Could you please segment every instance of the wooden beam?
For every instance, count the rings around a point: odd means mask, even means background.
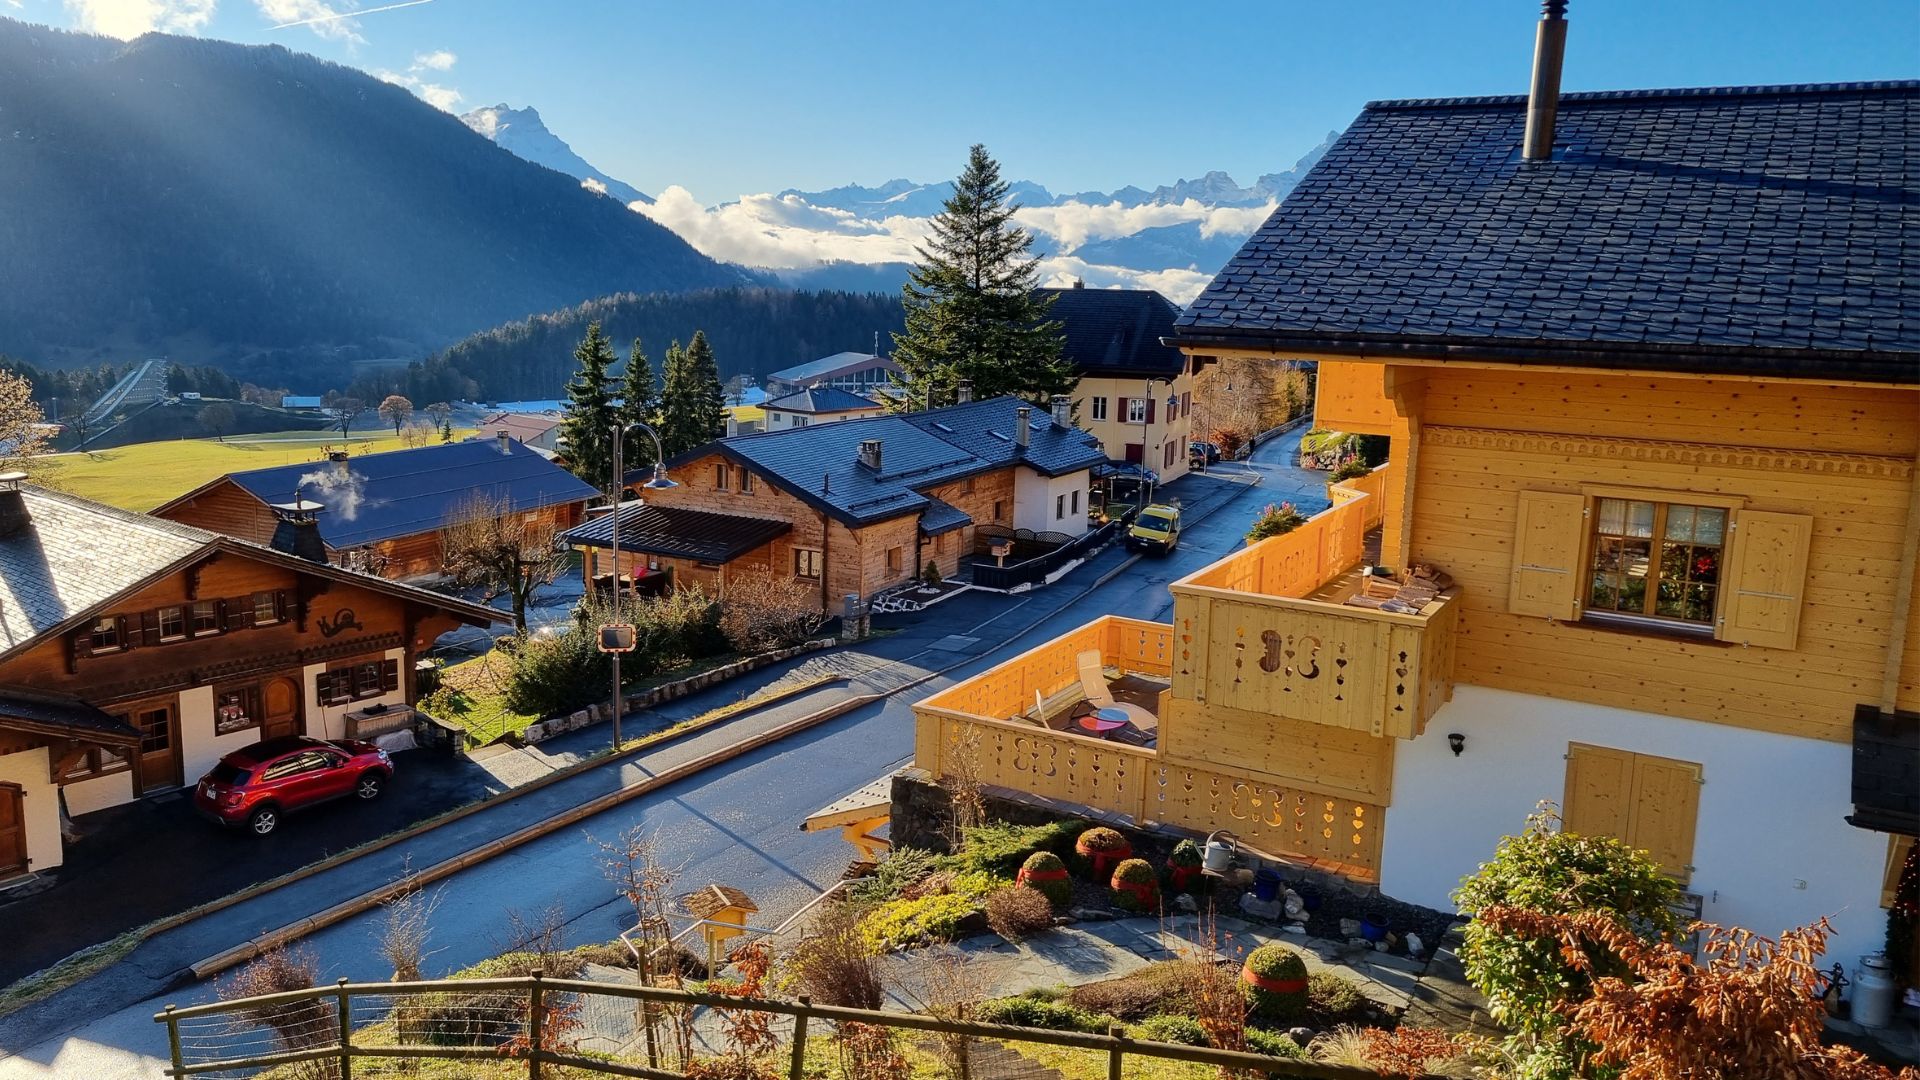
[[[1893,618],[1887,642],[1880,706],[1883,713],[1891,715],[1896,711],[1908,632],[1913,616],[1913,598],[1916,582],[1916,561],[1920,561],[1920,458],[1916,458],[1909,489],[1907,512],[1896,586],[1893,597]]]

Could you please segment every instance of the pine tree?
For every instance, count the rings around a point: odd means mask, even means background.
[[[1061,324],[1048,319],[1053,298],[1038,294],[1038,260],[1029,255],[1031,235],[1011,222],[1017,206],[1007,202],[1008,184],[1001,179],[997,162],[977,143],[951,197],[933,220],[931,236],[902,291],[906,330],[893,335],[896,361],[902,370],[892,381],[902,391],[898,407],[919,410],[952,402],[959,379],[970,379],[978,399],[1011,394],[1042,402],[1053,394],[1069,392],[1078,380],[1062,356]]]
[[[589,324],[586,336],[573,352],[579,368],[567,388],[568,400],[562,425],[566,461],[570,470],[584,481],[606,491],[612,488],[611,430],[616,420],[610,389],[609,369],[617,358],[596,321]]]
[[[716,360],[703,331],[697,331],[684,351],[676,341],[670,346],[664,364],[664,376],[659,407],[659,431],[665,452],[670,456],[698,447],[723,435],[725,420],[723,393]]]
[[[657,390],[651,362],[643,350],[641,339],[636,337],[632,343],[630,354],[621,385],[622,397],[619,419],[622,424],[652,423],[655,417]]]

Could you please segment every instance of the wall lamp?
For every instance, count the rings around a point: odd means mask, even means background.
[[[1463,753],[1466,737],[1463,733],[1455,732],[1447,734],[1447,740],[1454,756],[1458,757]]]

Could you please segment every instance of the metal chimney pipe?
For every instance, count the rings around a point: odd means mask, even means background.
[[[1527,160],[1546,160],[1551,158],[1554,138],[1567,32],[1566,12],[1568,0],[1543,0],[1541,21],[1537,24],[1536,46],[1521,157]]]
[[[1014,441],[1019,450],[1023,455],[1029,445],[1031,432],[1030,424],[1031,408],[1025,405],[1021,405],[1015,409],[1015,422]]]

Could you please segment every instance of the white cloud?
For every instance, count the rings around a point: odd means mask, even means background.
[[[1079,280],[1093,288],[1144,288],[1156,290],[1174,302],[1184,306],[1200,294],[1213,275],[1189,268],[1171,268],[1160,270],[1137,270],[1125,267],[1089,263],[1071,256],[1056,256],[1041,259],[1040,266],[1044,286],[1069,287]]]
[[[65,6],[74,19],[77,29],[130,40],[151,31],[193,34],[201,30],[213,16],[217,0],[65,0]],[[13,0],[7,0],[16,9],[22,5]]]
[[[843,210],[813,206],[795,196],[749,195],[734,203],[708,208],[698,203],[686,189],[672,185],[657,195],[654,204],[632,203],[631,208],[663,224],[708,256],[753,266],[785,269],[812,267],[831,260],[872,263],[914,260],[916,246],[925,240],[929,219],[900,217],[865,219]]]
[[[452,69],[457,62],[456,54],[448,50],[443,49],[414,55],[413,68],[440,71],[446,71]]]
[[[428,80],[424,75],[429,72],[444,72],[450,70],[458,60],[455,54],[446,50],[437,50],[429,53],[417,54],[405,73],[377,68],[371,73],[384,81],[407,88],[430,104],[447,112],[453,112],[463,99],[461,94],[452,87]]]
[[[1117,201],[1105,204],[1069,203],[1056,206],[1023,207],[1014,215],[1019,224],[1057,239],[1062,249],[1070,252],[1093,240],[1130,236],[1145,229],[1198,222],[1203,238],[1224,232],[1248,235],[1270,215],[1273,205],[1249,208],[1209,207],[1191,198],[1177,204],[1149,204],[1127,208]]]
[[[596,178],[588,177],[580,181],[582,187],[596,194],[603,195],[607,195],[607,187],[605,183]]]
[[[262,16],[277,26],[298,23],[306,26],[318,36],[354,45],[365,44],[365,39],[360,35],[358,21],[352,17],[352,8],[342,9],[324,0],[252,0]]]

